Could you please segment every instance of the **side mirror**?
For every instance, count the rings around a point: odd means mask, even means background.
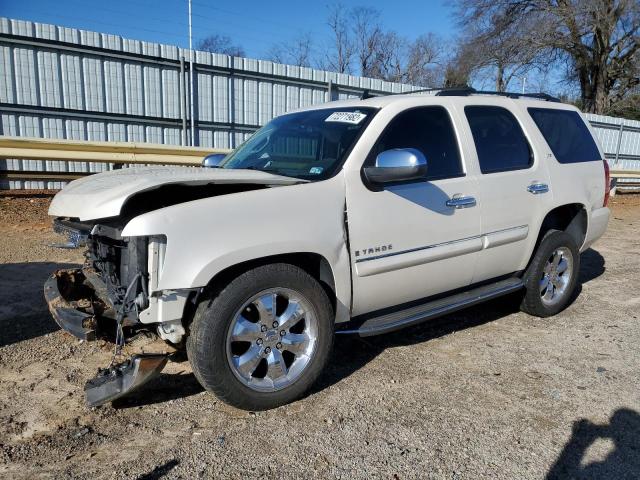
[[[227,155],[219,153],[215,153],[206,156],[202,162],[202,167],[214,168],[218,168],[222,161]]]
[[[377,156],[375,166],[369,167],[365,167],[364,174],[369,181],[375,184],[381,184],[404,181],[422,179],[426,176],[427,170],[427,160],[422,152],[413,148],[407,148],[403,149],[395,149],[384,151]]]

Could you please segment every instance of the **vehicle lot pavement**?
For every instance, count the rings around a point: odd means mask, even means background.
[[[537,319],[517,311],[511,298],[501,299],[423,325],[381,337],[338,339],[330,367],[310,395],[294,404],[266,412],[250,413],[228,407],[200,388],[186,361],[171,362],[161,376],[142,390],[112,406],[89,409],[83,403],[83,382],[110,361],[111,346],[101,343],[82,343],[60,330],[49,316],[42,295],[42,284],[53,269],[83,260],[79,252],[58,250],[43,245],[55,239],[46,216],[47,198],[0,197],[0,478],[285,478],[545,478],[640,478],[640,196],[622,195],[613,198],[611,224],[605,236],[582,256],[581,295],[567,310],[554,318]],[[164,344],[141,337],[129,349],[164,349]]]

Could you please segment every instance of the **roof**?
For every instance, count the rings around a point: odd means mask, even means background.
[[[469,91],[464,94],[458,94],[459,90],[454,94],[437,93],[447,91],[443,90],[431,90],[424,92],[419,91],[370,97],[365,99],[352,99],[342,100],[308,106],[297,111],[331,108],[352,107],[364,107],[383,108],[389,105],[400,103],[420,105],[446,105],[461,104],[465,105],[480,100],[483,105],[513,105],[514,103],[540,107],[575,110],[574,106],[563,103],[556,99],[545,94],[527,94],[507,93],[503,94],[495,92]]]

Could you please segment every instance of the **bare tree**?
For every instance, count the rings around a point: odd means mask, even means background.
[[[457,57],[461,67],[478,80],[487,77],[492,77],[495,91],[503,92],[507,90],[512,80],[517,77],[521,78],[532,70],[539,68],[543,62],[544,51],[527,40],[534,34],[534,23],[527,18],[512,19],[507,16],[502,12],[497,12],[492,15],[475,17],[470,21],[465,21],[463,33]]]
[[[483,25],[494,23],[495,17],[502,20],[493,31],[485,29],[488,38],[495,39],[506,33],[514,45],[547,53],[553,59],[566,62],[570,67],[570,77],[580,85],[582,108],[589,112],[606,113],[640,83],[640,1],[631,0],[458,0],[458,12],[465,27],[476,25],[482,30]],[[526,34],[517,36],[517,25],[525,22],[536,27],[528,30]]]
[[[354,48],[358,63],[359,71],[361,75],[371,77],[374,73],[374,66],[375,58],[380,48],[383,34],[383,30],[380,23],[380,14],[379,10],[369,7],[356,7],[352,9],[350,14],[354,39]]]
[[[329,13],[327,23],[332,32],[333,38],[333,44],[326,56],[323,63],[324,68],[341,73],[351,73],[351,66],[354,49],[354,45],[349,27],[348,16],[348,12],[342,3],[336,3],[329,7]]]
[[[379,10],[369,7],[359,6],[348,10],[340,3],[331,5],[327,22],[332,32],[332,45],[321,65],[324,68],[342,73],[351,73],[353,63],[359,75],[396,82],[408,82],[418,85],[431,86],[440,85],[444,81],[443,42],[433,34],[423,35],[411,42],[394,31],[384,29],[381,23]]]
[[[306,33],[298,36],[291,41],[279,43],[271,47],[268,55],[269,59],[275,62],[282,63],[304,67],[311,67],[313,62],[313,42],[310,34]]]
[[[444,47],[443,43],[439,37],[432,33],[428,33],[420,36],[413,42],[408,47],[407,57],[403,81],[415,85],[427,87],[434,87],[443,83],[444,79],[443,57]]]
[[[395,32],[391,31],[381,33],[378,47],[375,52],[369,70],[369,75],[373,78],[377,78],[389,81],[398,82],[402,81],[404,73],[406,47],[406,40],[401,37]]]
[[[217,34],[212,34],[203,39],[200,40],[196,46],[196,49],[213,53],[219,53],[233,56],[244,57],[245,53],[244,49],[239,45],[235,45],[229,36]]]

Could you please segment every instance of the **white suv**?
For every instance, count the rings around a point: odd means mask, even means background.
[[[434,94],[397,95],[329,103],[275,118],[224,159],[214,159],[215,168],[156,167],[124,169],[75,180],[54,198],[50,208],[57,228],[70,234],[74,244],[87,243],[87,261],[82,269],[59,271],[44,286],[52,315],[63,328],[83,339],[114,335],[118,345],[141,329],[153,328],[166,342],[185,347],[194,372],[201,385],[232,405],[254,410],[271,408],[296,399],[310,387],[327,363],[334,334],[372,335],[392,331],[505,294],[521,295],[521,310],[537,316],[552,316],[567,306],[576,290],[581,253],[603,234],[608,222],[609,172],[601,149],[579,110],[544,95],[483,94],[469,90],[443,90]],[[167,355],[137,355],[102,372],[87,384],[88,403],[97,405],[119,397],[143,383],[165,365]]]

